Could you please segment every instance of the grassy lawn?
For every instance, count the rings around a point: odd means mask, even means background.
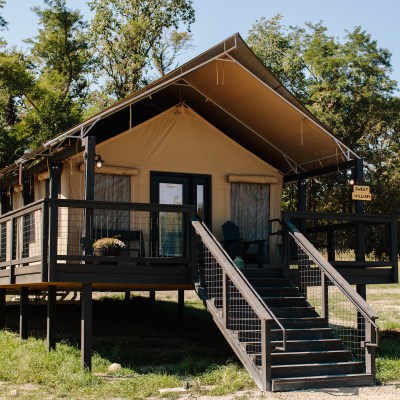
[[[160,393],[159,389],[165,388],[182,387],[184,381],[189,381],[192,386],[191,390],[193,394],[221,395],[235,392],[241,389],[254,389],[255,385],[247,373],[237,360],[200,301],[192,296],[186,302],[186,317],[184,322],[178,320],[176,300],[167,296],[153,306],[145,297],[134,297],[129,305],[117,298],[94,301],[94,342],[93,373],[84,372],[80,367],[79,337],[80,305],[65,304],[58,307],[58,319],[57,324],[59,340],[56,351],[48,353],[45,347],[45,306],[37,305],[31,307],[30,331],[32,336],[26,341],[21,341],[15,331],[18,323],[18,306],[7,306],[7,330],[0,332],[0,398],[41,399],[133,399],[160,398],[177,399],[182,393]],[[369,288],[368,301],[380,313],[381,341],[377,362],[377,375],[380,383],[399,381],[400,372],[400,285],[381,285]],[[122,364],[122,369],[110,373],[107,368],[114,362]]]
[[[48,353],[43,338],[45,334],[45,306],[31,306],[30,332],[32,336],[28,341],[21,341],[15,331],[18,323],[18,306],[8,306],[7,323],[9,330],[0,332],[0,398],[9,398],[12,392],[13,398],[46,399],[101,399],[124,398],[128,399],[165,398],[177,398],[180,393],[160,394],[158,390],[164,388],[183,387],[183,381],[190,381],[193,393],[203,393],[206,385],[208,395],[221,395],[243,389],[255,388],[255,384],[240,364],[200,301],[194,299],[186,302],[186,318],[182,323],[177,319],[177,303],[168,299],[157,301],[153,308],[147,298],[135,297],[128,306],[118,299],[105,299],[94,302],[94,342],[93,373],[84,372],[80,367],[79,334],[80,310],[78,305],[59,305],[57,327],[62,342],[58,342],[56,351]],[[124,368],[112,373],[107,370],[112,363],[119,363]]]

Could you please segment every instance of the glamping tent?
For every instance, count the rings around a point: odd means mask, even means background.
[[[55,347],[54,308],[57,290],[82,290],[82,365],[90,367],[91,290],[179,290],[182,307],[184,289],[196,289],[224,335],[259,386],[264,389],[279,390],[323,386],[371,384],[374,380],[374,351],[377,341],[376,315],[364,301],[366,283],[391,282],[397,280],[396,220],[389,216],[365,216],[361,201],[356,204],[356,215],[310,214],[305,208],[304,181],[308,178],[340,170],[352,170],[358,184],[362,185],[363,161],[328,131],[259,61],[240,37],[236,34],[127,98],[49,141],[0,171],[1,193],[0,293],[4,301],[7,291],[21,290],[21,338],[27,335],[27,304],[30,289],[47,292],[49,312],[49,348]],[[282,187],[284,183],[298,180],[298,211],[281,213]],[[331,295],[341,296],[354,317],[351,323],[343,319],[343,310],[332,310],[329,300]],[[104,237],[117,237],[126,244],[117,254],[101,253]],[[383,233],[385,240],[378,255],[367,241]],[[339,330],[353,337],[345,349]],[[237,269],[243,262],[233,261],[235,257],[244,257],[245,269]],[[348,261],[342,258],[343,248],[349,256]],[[349,283],[357,285],[358,293]],[[343,235],[355,240],[343,240]]]

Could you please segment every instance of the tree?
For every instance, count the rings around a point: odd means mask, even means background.
[[[328,35],[327,30],[321,23],[316,24],[306,23],[304,27],[284,27],[281,23],[281,16],[279,15],[270,20],[262,19],[254,24],[249,33],[248,43],[259,58],[321,121],[330,128],[337,137],[374,167],[367,171],[367,178],[377,193],[377,200],[369,205],[369,211],[376,211],[394,189],[392,178],[387,176],[384,187],[380,189],[384,170],[392,170],[400,167],[399,158],[399,99],[397,95],[397,82],[390,78],[391,69],[390,52],[386,49],[381,49],[372,37],[358,26],[341,40]],[[339,177],[325,177],[320,179],[321,183],[312,183],[309,189],[314,195],[310,201],[313,210],[351,211],[351,203],[345,183],[346,175]],[[396,196],[400,204],[400,191]]]
[[[0,30],[4,29],[7,25],[7,23],[4,18],[0,15]],[[0,8],[1,10],[4,6],[5,2],[5,0],[0,0]]]
[[[16,114],[13,125],[8,124],[9,135],[14,135],[24,147],[34,148],[45,141],[81,121],[89,84],[88,78],[90,63],[90,56],[87,38],[84,32],[87,26],[79,12],[68,9],[65,0],[44,0],[47,8],[43,9],[37,7],[32,10],[39,16],[40,28],[37,36],[27,41],[31,46],[31,53],[27,56],[14,49],[5,49],[0,55],[0,88],[12,104]]]
[[[187,32],[179,32],[175,30],[170,31],[165,29],[162,36],[162,40],[158,41],[153,47],[152,52],[153,63],[160,76],[164,76],[173,67],[177,57],[184,51],[192,48],[192,42],[193,40],[192,35]]]
[[[194,20],[194,11],[191,0],[92,0],[88,3],[95,14],[91,22],[91,35],[94,47],[97,53],[98,71],[99,77],[105,79],[105,88],[108,95],[114,100],[119,100],[138,89],[143,82],[154,53],[155,59],[162,48],[163,33],[167,29],[177,29],[182,25],[186,25],[189,29]],[[183,37],[174,43],[184,44]],[[161,66],[161,70],[165,70],[165,66]]]

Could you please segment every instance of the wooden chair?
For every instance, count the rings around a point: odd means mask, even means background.
[[[248,241],[242,240],[238,226],[231,221],[227,221],[222,225],[222,229],[224,240],[221,242],[225,250],[233,260],[237,256],[241,256],[246,264],[257,264],[257,267],[262,268],[264,260],[264,252],[265,240],[256,240]]]

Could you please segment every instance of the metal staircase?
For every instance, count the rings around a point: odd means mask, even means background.
[[[314,260],[314,256],[306,253],[302,245],[311,246],[311,254],[315,250],[304,237],[293,230],[293,240],[297,239],[302,259],[307,260],[302,278],[296,285],[281,274],[283,270],[258,268],[238,270],[213,236],[201,222],[192,222],[197,235],[196,258],[194,277],[198,294],[204,301],[218,326],[259,387],[264,390],[279,391],[312,388],[370,385],[374,384],[374,349],[376,345],[377,329],[374,321],[376,315],[347,283],[342,281],[323,259]],[[339,324],[349,325],[343,320],[334,319],[333,314],[336,310],[344,315],[343,306],[332,301],[332,307],[327,311],[330,292],[351,304],[356,320],[349,328]],[[318,286],[320,297],[313,294]]]

